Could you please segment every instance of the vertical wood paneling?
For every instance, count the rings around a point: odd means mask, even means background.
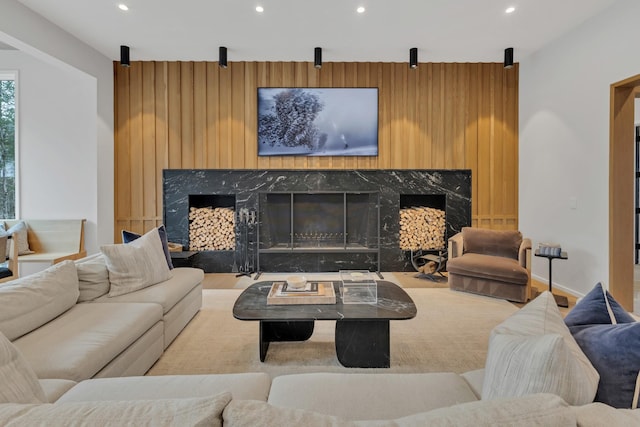
[[[215,62],[133,62],[131,68],[114,66],[115,126],[115,240],[119,241],[120,230],[124,228],[142,232],[162,222],[162,168],[331,169],[470,169],[472,173],[472,225],[494,228],[518,228],[518,66],[505,71],[501,64],[422,63],[413,71],[404,63],[326,63],[318,70],[310,62],[233,62],[224,70]],[[290,156],[258,157],[257,152],[257,87],[378,87],[379,135],[379,155],[374,157],[300,157]]]
[[[143,192],[143,218],[155,220],[157,201],[158,194],[162,194],[157,192],[156,146],[155,109],[155,67],[153,63],[145,62],[142,65],[142,126],[143,180],[142,190]]]
[[[130,216],[133,222],[133,218],[144,218],[144,168],[143,135],[144,133],[142,115],[142,100],[143,96],[142,73],[142,64],[138,64],[130,69],[130,90],[129,94],[130,110],[130,137],[129,154],[132,167],[131,174],[130,201],[131,211]],[[132,223],[131,227],[134,232],[139,232],[142,223]]]
[[[194,124],[193,128],[194,150],[194,168],[199,169],[206,168],[207,154],[206,156],[207,134],[207,77],[206,62],[196,62],[193,67],[193,81],[194,87],[193,110],[193,120]],[[206,90],[195,90],[197,87]]]
[[[167,91],[168,95],[167,102],[168,126],[168,168],[183,168],[182,155],[182,143],[181,139],[182,131],[181,132],[182,124],[181,103],[180,63],[171,61],[168,65],[168,76]]]
[[[465,131],[465,165],[472,171],[472,211],[473,225],[477,227],[478,210],[479,212],[478,202],[479,192],[478,167],[479,163],[478,158],[479,116],[479,99],[480,86],[479,84],[481,76],[479,72],[479,64],[469,64],[469,87],[468,91],[469,95],[466,107],[466,115],[467,119]]]
[[[254,169],[258,167],[257,144],[257,91],[256,68],[253,63],[246,63],[244,77],[245,81],[244,100],[244,115],[241,119],[245,129],[244,138],[245,162],[244,167],[250,169]]]
[[[155,79],[154,102],[155,103],[153,116],[155,120],[156,140],[155,139],[156,167],[156,209],[155,213],[157,220],[157,226],[163,221],[162,201],[162,170],[168,166],[168,145],[167,94],[167,83],[168,63],[154,63]]]
[[[193,62],[180,62],[180,79],[181,101],[180,109],[181,123],[181,139],[180,144],[182,151],[182,163],[180,167],[190,169],[195,167],[194,118],[194,66]]]
[[[217,63],[208,62],[206,67],[207,75],[207,86],[205,89],[207,96],[207,126],[206,167],[215,169],[221,167],[220,156],[220,144],[219,131],[220,127],[219,102],[219,67]]]

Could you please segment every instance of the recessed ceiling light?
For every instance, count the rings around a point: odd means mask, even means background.
[[[505,11],[505,13],[509,14],[514,12],[515,11],[515,7],[508,7]]]
[[[257,6],[255,9],[256,11],[260,13],[264,12],[264,8],[261,6]]]
[[[365,12],[365,8],[362,6],[361,6],[357,8],[357,12],[359,13],[363,13]]]
[[[118,7],[120,10],[124,11],[128,11],[129,9],[127,5],[123,4],[119,4]]]

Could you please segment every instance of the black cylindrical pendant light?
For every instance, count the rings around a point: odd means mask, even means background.
[[[322,67],[322,48],[317,46],[314,50],[314,67],[318,69]]]
[[[223,46],[219,46],[219,66],[222,68],[227,68],[227,48]]]
[[[409,65],[411,69],[414,69],[418,67],[418,49],[414,47],[410,49],[410,52]]]
[[[120,48],[120,65],[125,67],[129,67],[130,65],[130,49],[129,47],[125,45],[121,45]]]
[[[505,49],[504,56],[504,68],[508,69],[512,68],[514,63],[514,59],[513,54],[514,56],[514,51],[513,47],[510,47]]]

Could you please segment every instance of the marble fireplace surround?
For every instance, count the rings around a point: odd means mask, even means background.
[[[181,244],[188,249],[189,223],[188,217],[190,196],[221,196],[225,200],[235,200],[235,210],[259,211],[260,193],[304,192],[314,193],[331,192],[375,192],[379,194],[380,206],[380,221],[379,264],[377,253],[300,253],[260,254],[260,270],[266,272],[289,272],[336,271],[340,269],[364,269],[386,271],[413,271],[409,254],[399,248],[399,213],[402,200],[409,200],[413,203],[422,196],[443,196],[445,202],[447,237],[451,237],[463,227],[471,225],[471,170],[270,170],[164,169],[163,174],[163,191],[164,221],[169,240]],[[236,224],[236,250],[202,251],[192,258],[193,266],[201,268],[206,272],[232,272],[232,265],[240,266],[246,261],[250,271],[256,271],[258,225],[243,226]]]

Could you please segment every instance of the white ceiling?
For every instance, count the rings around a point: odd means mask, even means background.
[[[505,47],[514,47],[516,62],[613,4],[617,0],[316,0],[175,0],[18,0],[22,3],[114,60],[119,59],[119,45],[124,44],[131,47],[131,60],[171,60],[218,61],[218,46],[228,47],[228,61],[313,61],[314,46],[322,47],[324,62],[340,61],[407,62],[410,47],[419,47],[419,62],[502,62]],[[127,13],[118,9],[118,3],[126,3],[130,9]],[[255,11],[255,5],[262,5],[265,10],[261,15]],[[365,13],[357,14],[356,7],[362,5],[367,9]],[[504,12],[509,5],[517,8],[511,15]]]

